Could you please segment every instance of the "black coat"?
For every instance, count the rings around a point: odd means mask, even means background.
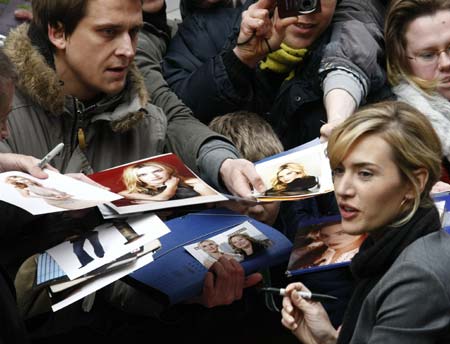
[[[221,8],[209,10],[199,10],[181,24],[176,36],[172,40],[163,63],[164,76],[174,91],[202,122],[208,123],[213,117],[240,110],[246,110],[258,113],[270,122],[287,150],[320,136],[320,128],[327,119],[323,101],[322,80],[324,76],[321,72],[323,58],[327,56],[327,64],[332,65],[332,69],[339,69],[342,59],[336,50],[336,62],[330,56],[330,47],[337,44],[328,44],[331,40],[331,26],[314,45],[293,79],[286,81],[286,76],[247,67],[232,53],[239,30],[242,12],[250,5],[251,1],[239,9]],[[354,47],[353,55],[361,56],[358,63],[364,68],[365,56],[372,61],[366,65],[369,70],[361,74],[372,79],[377,86],[376,93],[367,100],[376,101],[391,95],[388,87],[377,87],[385,81],[385,76],[377,64],[377,50],[372,49],[375,43],[366,39],[367,43],[371,47]],[[340,30],[337,38],[333,36],[333,42],[346,40],[346,32],[342,23],[335,23]],[[356,18],[364,22],[372,19]],[[345,18],[349,24],[353,24],[352,20]],[[342,68],[350,68],[346,63]],[[366,54],[370,49],[370,57]],[[355,73],[360,71],[359,66]]]

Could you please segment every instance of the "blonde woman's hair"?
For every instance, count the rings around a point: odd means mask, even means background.
[[[133,193],[140,193],[154,195],[158,194],[159,192],[156,188],[147,184],[140,180],[137,173],[139,169],[146,167],[152,166],[156,167],[161,168],[168,172],[169,176],[178,176],[178,172],[174,167],[167,164],[162,163],[158,162],[148,162],[144,163],[140,163],[132,166],[127,167],[123,172],[122,176],[122,180],[128,192]]]
[[[271,181],[272,187],[275,191],[281,191],[286,189],[287,188],[287,184],[280,181],[279,178],[279,173],[284,170],[289,170],[297,173],[299,177],[303,177],[307,175],[303,165],[302,165],[298,163],[290,162],[291,163],[286,163],[280,166],[279,167],[274,178],[273,177]]]
[[[414,191],[414,202],[408,213],[401,219],[392,225],[399,226],[409,221],[420,206],[431,206],[433,202],[429,194],[433,185],[440,179],[442,149],[440,141],[429,121],[423,114],[408,104],[397,101],[389,101],[368,106],[360,110],[351,116],[339,126],[334,129],[328,141],[328,155],[332,169],[336,168],[345,158],[352,147],[358,140],[369,135],[376,135],[385,140],[391,148],[393,161],[397,166],[403,179],[412,184]],[[428,179],[421,193],[419,182],[414,173],[420,168],[425,168],[428,172]]]
[[[403,79],[412,81],[423,90],[427,92],[435,90],[438,81],[428,81],[413,75],[410,66],[410,62],[407,53],[406,30],[410,23],[414,20],[423,16],[432,15],[441,10],[450,10],[450,0],[392,0],[386,14],[384,33],[385,39],[385,48],[387,59],[387,69],[389,82],[394,86],[398,84]]]
[[[209,128],[214,131],[227,137],[231,140],[241,154],[243,158],[253,162],[258,161],[262,159],[279,153],[284,151],[283,145],[268,122],[265,121],[262,117],[255,113],[244,111],[239,111],[216,117],[209,123]]]

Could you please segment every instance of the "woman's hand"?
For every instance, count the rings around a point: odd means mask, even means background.
[[[174,190],[176,193],[177,186],[178,188],[179,178],[175,177],[176,176],[172,176],[163,184],[166,185],[166,191],[167,189]]]
[[[191,178],[186,180],[185,179],[185,183],[192,187],[196,192],[202,196],[215,195],[215,192],[209,187],[208,187],[206,183],[204,183],[197,178]]]
[[[282,320],[282,324],[287,328],[292,331],[295,336],[303,343],[319,344],[333,344],[337,342],[338,333],[333,327],[323,306],[318,302],[307,300],[298,295],[297,291],[310,291],[300,282],[289,284],[286,289],[286,293],[283,299]]]

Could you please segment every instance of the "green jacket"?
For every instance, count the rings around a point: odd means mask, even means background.
[[[10,130],[10,138],[0,144],[0,152],[11,152],[42,157],[61,141],[65,144],[64,151],[51,162],[61,172],[82,172],[87,174],[136,160],[168,152],[174,152],[190,167],[204,175],[207,169],[209,182],[218,183],[218,165],[215,171],[208,169],[212,164],[208,156],[213,156],[210,149],[200,151],[202,144],[219,141],[229,153],[225,158],[238,156],[235,149],[219,135],[215,134],[187,113],[168,105],[156,87],[152,101],[168,110],[167,117],[161,108],[152,104],[142,76],[133,64],[130,71],[125,89],[117,95],[104,97],[92,106],[86,107],[74,97],[64,95],[57,75],[27,35],[28,25],[24,24],[10,33],[5,43],[4,49],[18,70],[19,82],[8,122]],[[80,145],[80,133],[84,133],[86,146]],[[146,78],[150,73],[143,73]]]

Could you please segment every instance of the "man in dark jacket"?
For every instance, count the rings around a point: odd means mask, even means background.
[[[238,153],[227,139],[213,132],[189,115],[176,113],[167,117],[160,108],[152,104],[141,75],[133,63],[136,50],[138,33],[142,25],[142,2],[138,0],[91,0],[37,1],[32,2],[34,19],[30,25],[23,25],[11,31],[6,40],[4,48],[18,71],[19,81],[8,124],[11,136],[0,144],[0,151],[18,153],[41,157],[61,141],[65,143],[64,150],[52,162],[62,172],[80,172],[89,173],[173,150],[192,168],[217,188],[226,187],[230,192],[243,195],[250,194],[250,183],[256,190],[264,188],[262,181],[249,161],[238,159]],[[241,284],[258,282],[259,277],[245,281],[243,272],[224,268],[229,275],[222,287],[231,292],[218,293],[214,284],[206,288],[215,305],[230,302],[230,299],[239,298],[242,292],[233,281]],[[137,291],[117,282],[113,287],[122,285],[117,306],[126,308],[133,302],[152,313],[152,301],[147,307],[146,302],[137,302]],[[75,326],[76,320],[64,323],[64,311],[54,314],[54,319],[62,319],[61,325],[69,327]],[[73,306],[86,320],[90,316],[82,311],[79,304]],[[63,327],[53,326],[52,330],[63,332]]]
[[[336,1],[323,0],[320,12],[288,18],[281,20],[269,10],[275,5],[275,1],[247,2],[248,10],[242,12],[238,9],[225,9],[201,10],[185,20],[174,38],[164,61],[164,72],[169,84],[200,120],[207,123],[215,116],[243,109],[259,113],[271,122],[286,148],[291,148],[319,136],[321,127],[327,121],[335,125],[351,114],[358,105],[363,102],[370,91],[386,91],[382,57],[382,35],[383,9],[377,0],[367,2],[343,1],[339,4],[348,16],[336,16],[336,23],[330,24],[335,18]],[[358,42],[350,51],[346,50],[344,55],[342,45],[344,41]],[[253,53],[252,59],[238,55],[244,50]],[[255,10],[264,14],[265,18],[251,18]],[[256,19],[266,26],[264,30],[255,28]],[[294,36],[309,37],[295,44]],[[322,134],[327,137],[331,128],[327,128]],[[362,47],[358,45],[361,41],[366,44]]]

